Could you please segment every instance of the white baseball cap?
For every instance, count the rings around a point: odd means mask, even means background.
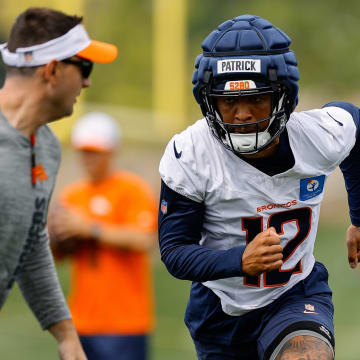
[[[72,130],[72,143],[75,148],[81,150],[89,150],[93,151],[106,152],[114,150],[121,142],[121,131],[115,120],[110,116],[104,113],[97,112],[93,112],[87,114],[79,119],[75,124]]]

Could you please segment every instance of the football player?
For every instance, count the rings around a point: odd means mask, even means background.
[[[294,113],[298,100],[298,72],[296,56],[289,48],[291,40],[285,33],[266,20],[256,16],[244,15],[225,22],[209,34],[202,44],[203,53],[197,56],[193,78],[194,95],[201,108],[204,117],[170,140],[160,164],[162,183],[159,213],[159,236],[161,256],[169,272],[175,277],[193,281],[185,321],[193,338],[199,359],[283,360],[287,359],[334,359],[333,307],[326,268],[314,258],[313,252],[325,182],[330,173],[339,165],[343,172],[348,193],[351,222],[347,235],[349,262],[352,268],[357,267],[360,241],[360,168],[359,111],[354,105],[343,102],[332,102],[319,109]]]

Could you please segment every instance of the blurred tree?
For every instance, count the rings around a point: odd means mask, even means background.
[[[116,44],[119,49],[119,58],[112,64],[104,66],[97,64],[92,77],[95,86],[87,90],[87,100],[96,102],[117,104],[122,106],[151,108],[151,88],[152,84],[151,63],[151,34],[152,4],[151,0],[135,0],[127,1],[105,0],[87,0],[85,4],[85,24],[94,38]],[[101,71],[96,70],[101,67]]]

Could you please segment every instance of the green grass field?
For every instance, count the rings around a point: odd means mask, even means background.
[[[347,265],[346,249],[344,239],[345,227],[322,227],[319,232],[316,247],[317,259],[323,262],[328,267],[330,275],[330,284],[334,292],[337,360],[358,360],[360,357],[358,349],[358,339],[360,335],[360,309],[358,305],[360,301],[360,269],[353,271]],[[152,360],[191,360],[196,358],[191,339],[183,322],[183,316],[189,291],[189,283],[172,278],[160,262],[155,261],[154,270],[156,303],[157,325],[156,330],[152,338]],[[0,314],[0,360],[9,360],[25,359],[48,360],[57,358],[55,342],[49,334],[41,331],[36,321],[25,304],[17,288],[15,288]],[[58,267],[60,277],[65,291],[67,291],[68,268],[65,264]]]

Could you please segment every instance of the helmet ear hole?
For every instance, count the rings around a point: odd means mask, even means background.
[[[269,68],[268,71],[268,79],[272,82],[274,82],[278,81],[276,69],[274,68]]]
[[[208,84],[210,82],[211,76],[212,75],[211,71],[208,71],[208,70],[204,72],[203,81],[204,84]]]

